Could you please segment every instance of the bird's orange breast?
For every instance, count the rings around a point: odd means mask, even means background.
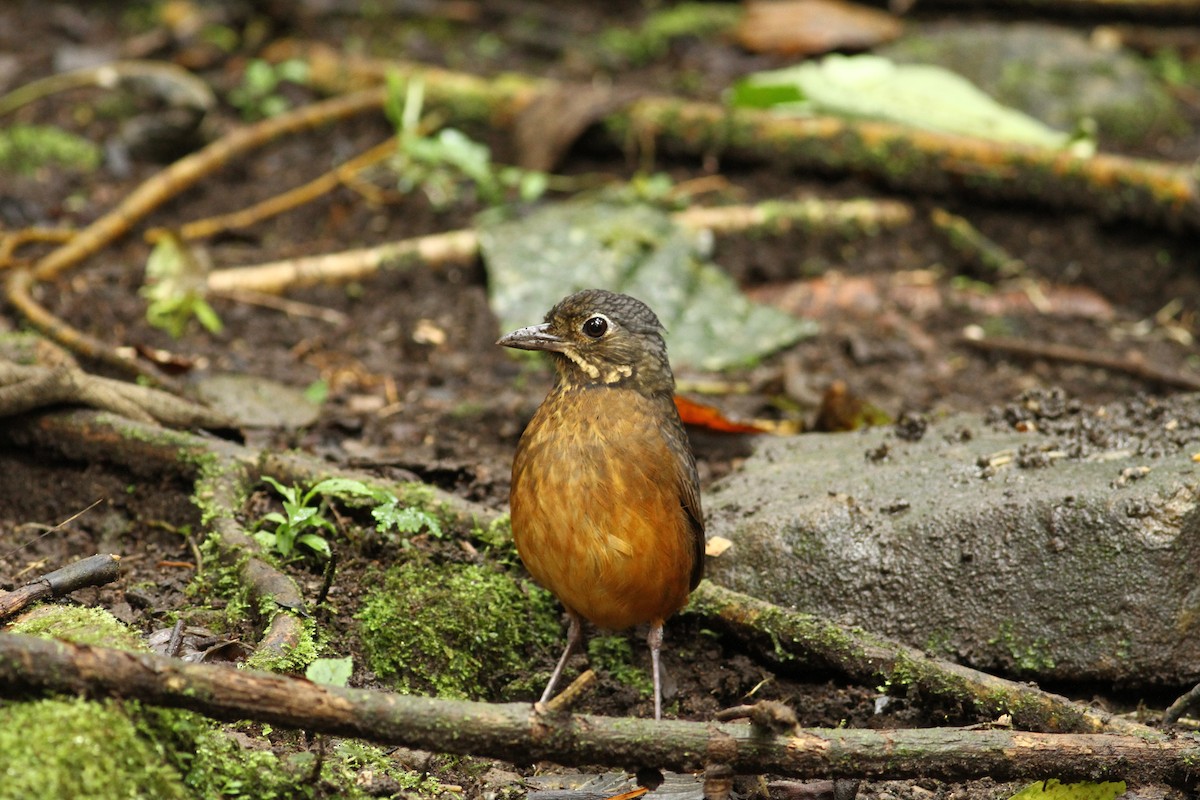
[[[660,427],[663,414],[656,401],[630,389],[603,387],[553,394],[541,406],[523,435],[515,457],[510,501],[513,533],[519,555],[534,578],[558,597],[565,606],[603,628],[620,629],[645,622],[664,620],[686,603],[695,554],[693,526],[681,504],[679,464]]]

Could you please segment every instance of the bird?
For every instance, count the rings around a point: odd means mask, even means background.
[[[583,619],[605,629],[621,630],[648,622],[656,721],[662,714],[661,654],[664,621],[682,607],[703,576],[705,535],[696,461],[674,401],[675,385],[660,321],[645,303],[628,295],[587,288],[566,297],[551,308],[542,323],[512,331],[499,339],[497,345],[549,353],[555,368],[555,382],[521,436],[514,456],[510,494],[510,522],[518,554],[532,577],[561,601],[568,617],[567,643],[539,702],[549,700],[570,656],[583,645]]]

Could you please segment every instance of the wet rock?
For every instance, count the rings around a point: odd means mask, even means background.
[[[797,609],[833,617],[986,670],[1027,678],[1111,682],[1130,686],[1191,684],[1200,678],[1200,396],[1181,396],[1165,401],[1142,398],[1102,408],[1086,408],[1050,393],[1027,396],[988,416],[955,416],[933,421],[917,441],[892,428],[761,440],[741,469],[721,481],[706,498],[709,535],[729,538],[734,546],[709,563],[709,576],[719,583]]]

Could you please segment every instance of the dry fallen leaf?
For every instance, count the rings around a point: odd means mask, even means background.
[[[705,556],[718,557],[733,546],[733,542],[725,537],[715,536],[708,539],[705,546]]]
[[[840,0],[761,0],[746,3],[746,11],[735,33],[738,43],[750,51],[789,55],[808,55],[824,53],[837,49],[865,50],[898,37],[902,31],[902,23],[885,12]]]

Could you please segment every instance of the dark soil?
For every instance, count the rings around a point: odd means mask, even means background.
[[[1086,365],[990,356],[959,343],[966,325],[982,325],[1032,342],[1072,344],[1114,355],[1133,354],[1162,369],[1197,375],[1193,336],[1200,304],[1200,251],[1191,237],[1048,210],[982,205],[957,197],[909,200],[963,215],[1025,265],[1031,278],[1093,290],[1113,307],[1110,318],[1044,314],[1018,307],[987,317],[952,299],[914,310],[888,294],[888,280],[918,270],[947,298],[956,278],[992,279],[960,260],[926,220],[871,238],[849,241],[832,233],[720,239],[715,257],[747,290],[779,285],[832,270],[883,286],[878,308],[837,307],[821,314],[822,333],[731,379],[748,382],[752,392],[707,399],[735,417],[799,419],[811,426],[829,385],[842,380],[853,396],[898,417],[902,412],[988,411],[1031,389],[1057,388],[1086,405],[1165,396],[1177,390]],[[289,299],[344,313],[342,325],[218,299],[214,304],[227,328],[215,337],[194,330],[177,342],[147,325],[138,291],[149,246],[136,234],[98,255],[39,295],[52,312],[107,342],[170,350],[216,372],[250,373],[302,388],[323,379],[331,390],[317,422],[303,429],[248,431],[254,444],[309,450],[340,464],[423,480],[498,510],[506,505],[511,457],[519,435],[551,381],[547,367],[532,373],[493,344],[499,334],[481,265],[388,272],[356,286],[329,286],[290,292]],[[124,579],[113,587],[79,592],[73,601],[107,606],[122,620],[150,633],[188,606],[198,514],[188,501],[190,487],[97,465],[45,462],[35,454],[0,451],[0,588],[96,551],[123,553]],[[484,14],[489,29],[401,16],[385,21],[318,11],[314,2],[293,17],[212,4],[223,25],[245,32],[250,18],[277,36],[365,42],[370,50],[488,74],[507,69],[554,77],[581,79],[606,70],[578,57],[575,40],[643,13],[636,4],[579,5],[569,12],[549,3],[504,3]],[[781,699],[796,708],[802,725],[875,727],[986,722],[900,702],[877,714],[875,687],[850,686],[754,659],[686,614],[668,624],[666,666],[672,679],[670,709],[681,718],[706,720],[718,709],[753,697]],[[54,60],[97,48],[191,63],[222,95],[239,80],[249,50],[225,57],[195,39],[166,38],[157,49],[136,53],[134,12],[120,4],[53,5],[19,1],[0,7],[0,90],[52,73]],[[248,264],[342,249],[468,226],[477,206],[438,212],[419,196],[398,197],[380,206],[343,187],[302,209],[210,243],[216,266]],[[312,134],[288,138],[220,171],[152,216],[151,225],[170,226],[243,207],[301,183],[391,135],[386,120],[359,118]],[[0,191],[0,230],[29,225],[86,225],[163,166],[134,156],[122,170],[113,161],[91,176],[4,176]],[[610,76],[622,85],[715,98],[732,77],[770,64],[722,42],[687,41],[647,68],[622,69]],[[862,179],[786,175],[768,166],[722,163],[719,170],[739,198],[888,196]],[[22,121],[58,124],[98,141],[118,142],[120,120],[95,112],[100,92],[81,89],[27,106],[15,116]],[[327,621],[333,650],[364,663],[349,625],[365,570],[380,562],[379,554],[348,554],[341,560],[331,596],[340,611]],[[695,431],[694,440],[705,486],[730,470],[752,449],[753,440]],[[607,714],[652,714],[650,699],[604,676],[579,710]],[[910,783],[867,786],[866,796],[995,796],[996,786]],[[560,172],[632,175],[625,155],[582,145],[572,150]],[[1200,139],[1183,137],[1140,145],[1138,156],[1166,150],[1180,162],[1200,157]],[[679,183],[708,174],[700,163],[657,163]],[[313,597],[322,583],[319,571],[296,570],[303,590]],[[496,56],[472,58],[488,35],[506,43]],[[52,532],[33,525],[55,525],[99,498],[102,505]],[[215,114],[214,131],[235,125],[237,113],[225,105]],[[636,663],[648,663],[641,631],[630,632]],[[460,776],[473,797],[483,791],[476,777]],[[359,667],[354,683],[374,686],[374,677]],[[1174,300],[1179,304],[1170,320],[1154,316]],[[504,133],[487,134],[503,154]],[[1200,126],[1200,106],[1184,108]],[[292,101],[313,99],[294,88]]]

